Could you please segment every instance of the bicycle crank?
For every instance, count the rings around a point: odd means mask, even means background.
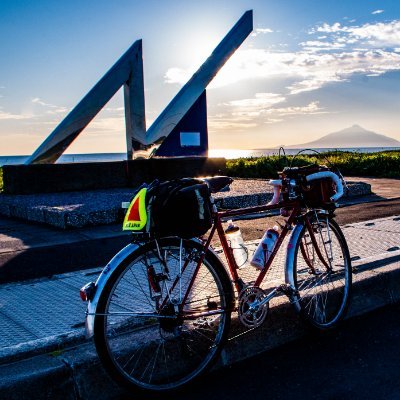
[[[241,323],[245,326],[249,328],[256,328],[260,326],[264,321],[267,315],[269,306],[268,302],[263,301],[267,296],[265,292],[260,288],[255,286],[249,286],[242,290],[239,296],[238,309],[238,316]]]

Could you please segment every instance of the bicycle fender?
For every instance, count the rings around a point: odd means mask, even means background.
[[[86,337],[89,338],[93,336],[94,332],[94,324],[96,311],[98,302],[102,292],[108,280],[112,273],[121,263],[125,259],[139,248],[139,245],[131,243],[118,252],[109,262],[104,268],[95,283],[95,293],[92,299],[88,303],[86,314],[85,324],[86,330]]]
[[[295,284],[293,280],[293,277],[295,257],[296,244],[298,241],[301,233],[305,223],[299,223],[295,225],[290,236],[288,244],[286,250],[285,273],[285,282],[289,285],[291,289],[295,290]],[[293,304],[297,307],[298,303]]]

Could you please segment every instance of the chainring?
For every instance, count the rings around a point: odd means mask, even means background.
[[[256,286],[249,286],[242,290],[239,296],[238,309],[238,316],[241,323],[248,328],[256,328],[260,326],[264,321],[268,313],[269,303],[267,303],[261,306],[258,304],[266,297],[266,293],[260,288]]]

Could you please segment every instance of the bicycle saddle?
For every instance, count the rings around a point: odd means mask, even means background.
[[[229,186],[233,181],[233,179],[227,176],[216,176],[214,177],[209,177],[201,178],[208,186],[211,192],[212,193],[216,193],[222,191],[229,191]]]

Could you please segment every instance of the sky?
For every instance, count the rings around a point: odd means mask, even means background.
[[[151,124],[246,10],[254,9],[254,30],[207,88],[209,144],[211,149],[226,148],[251,149],[303,143],[314,140],[326,134],[358,124],[367,129],[400,140],[400,1],[396,0],[273,0],[201,0],[149,0],[143,1],[129,0],[63,0],[0,0],[0,155],[31,154],[136,39],[143,39],[144,75],[147,128]],[[121,89],[68,149],[67,153],[126,152],[123,95]]]

